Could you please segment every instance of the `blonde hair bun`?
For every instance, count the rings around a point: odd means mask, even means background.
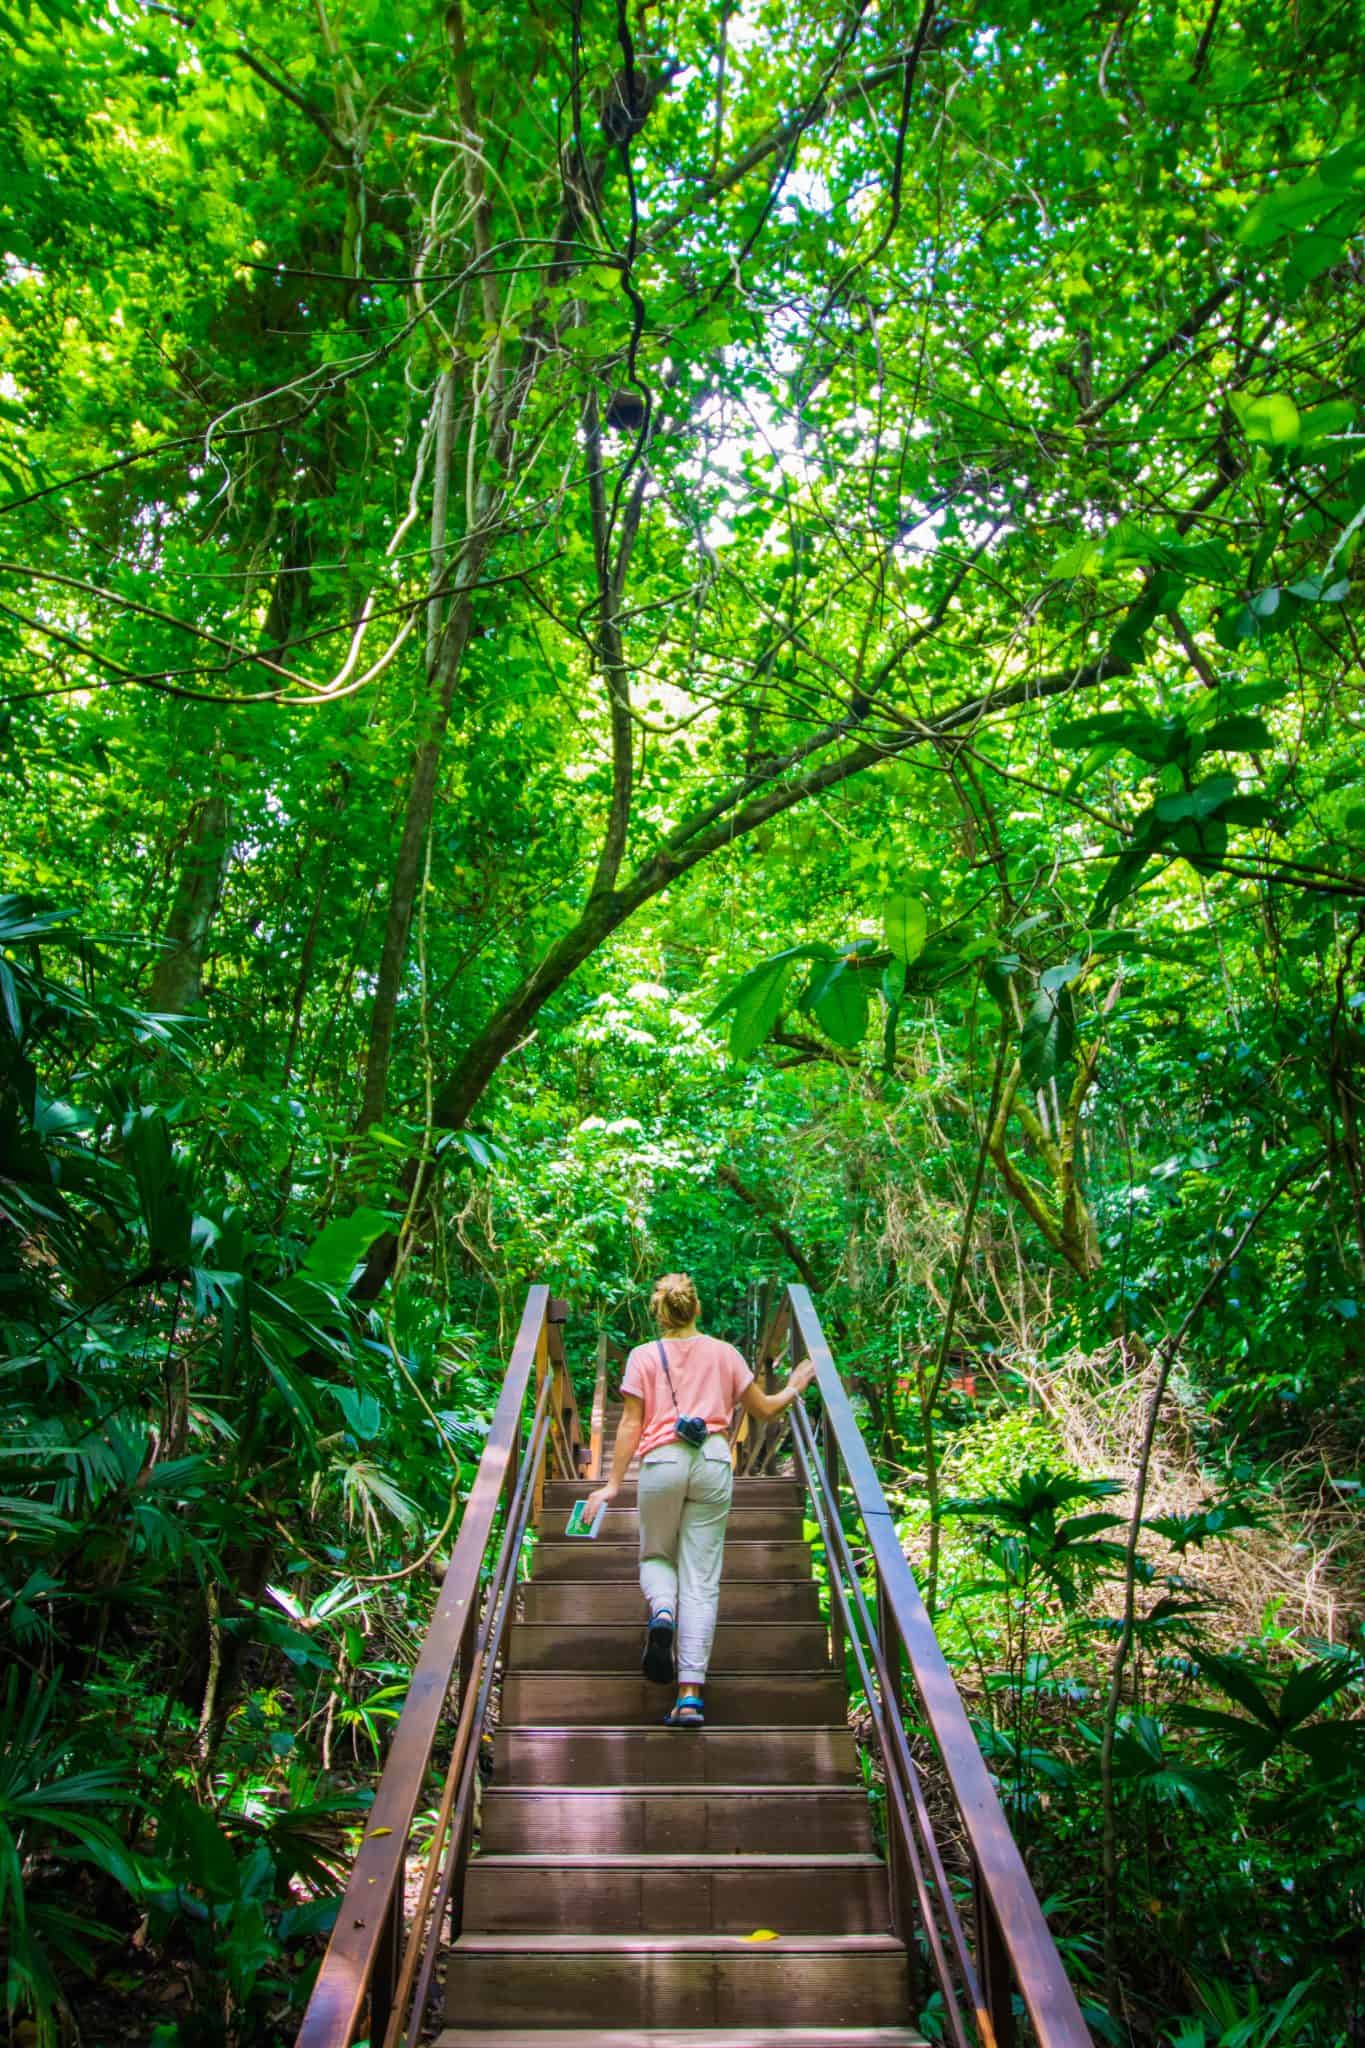
[[[650,1299],[650,1309],[656,1321],[664,1331],[683,1328],[698,1319],[700,1312],[700,1303],[696,1288],[690,1276],[676,1272],[663,1275],[654,1285]]]

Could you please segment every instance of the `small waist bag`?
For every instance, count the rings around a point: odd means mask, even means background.
[[[704,1417],[681,1413],[671,1377],[664,1343],[661,1338],[657,1340],[662,1367],[675,1410],[675,1436],[696,1448],[704,1444],[709,1433],[709,1427]]]

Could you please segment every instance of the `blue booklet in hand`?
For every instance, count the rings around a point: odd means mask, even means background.
[[[599,1533],[606,1511],[606,1504],[600,1507],[596,1515],[589,1521],[585,1515],[586,1503],[583,1499],[575,1502],[566,1524],[566,1535],[574,1537],[595,1538]]]

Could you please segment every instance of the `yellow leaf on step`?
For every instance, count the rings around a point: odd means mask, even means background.
[[[780,1936],[775,1930],[760,1928],[747,1935],[745,1939],[754,1942],[764,1942],[777,1940]]]

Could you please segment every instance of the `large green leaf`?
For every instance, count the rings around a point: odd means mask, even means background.
[[[924,905],[919,899],[903,895],[889,898],[884,907],[883,919],[887,946],[895,960],[908,967],[922,951],[928,935],[928,921]]]
[[[1274,393],[1251,397],[1233,393],[1231,399],[1232,408],[1248,440],[1255,444],[1272,448],[1291,447],[1298,442],[1300,431],[1300,418],[1298,407],[1287,393]]]
[[[812,942],[786,949],[750,969],[726,990],[704,1019],[708,1025],[729,1012],[735,1013],[728,1041],[731,1054],[738,1059],[748,1058],[767,1037],[780,1014],[793,964],[803,960],[828,961],[835,958],[835,949],[822,942]]]
[[[860,970],[851,956],[843,956],[813,978],[802,1004],[834,1043],[845,1049],[852,1049],[860,1042],[868,1027],[869,1009],[865,970]]]
[[[776,959],[757,969],[742,998],[734,1007],[728,1043],[732,1056],[741,1060],[748,1058],[767,1037],[775,1025],[782,1009],[788,984],[796,964],[792,959]]]
[[[349,1287],[357,1267],[367,1251],[384,1232],[392,1227],[395,1219],[385,1212],[362,1206],[346,1217],[335,1218],[324,1227],[305,1255],[299,1268],[299,1276],[332,1290],[343,1290]]]

